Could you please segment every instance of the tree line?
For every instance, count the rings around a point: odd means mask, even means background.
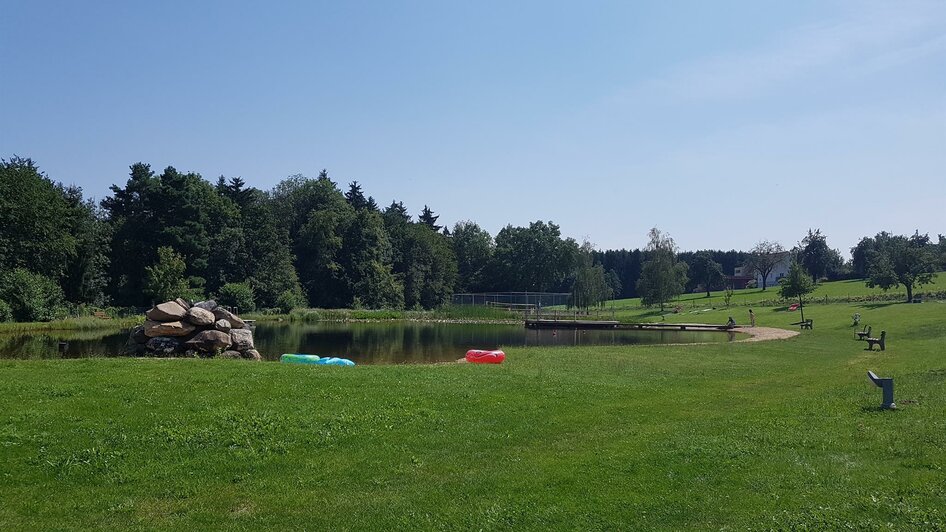
[[[138,307],[171,297],[214,298],[245,310],[278,309],[286,311],[299,306],[430,309],[449,302],[452,293],[499,291],[569,292],[569,304],[583,309],[613,298],[640,297],[656,305],[683,291],[716,289],[725,285],[724,273],[763,255],[756,251],[678,251],[669,236],[652,229],[650,245],[644,250],[597,250],[589,243],[563,237],[557,224],[539,220],[524,226],[507,225],[494,236],[472,221],[461,221],[448,228],[439,223],[437,214],[427,205],[415,216],[396,198],[383,208],[354,181],[343,190],[324,169],[317,177],[290,176],[268,191],[251,187],[238,177],[206,181],[201,175],[168,167],[159,173],[144,163],[132,164],[124,185],[112,185],[109,196],[97,203],[84,196],[80,188],[64,186],[44,174],[31,159],[15,157],[0,161],[0,320],[45,321],[81,307]],[[817,230],[801,242],[799,256],[814,277],[862,276],[883,287],[906,283],[900,258],[918,246],[931,252],[934,268],[942,268],[946,249],[943,237],[935,244],[926,236],[901,237],[884,233],[860,241],[846,263]],[[911,273],[908,280],[923,281],[923,274]]]

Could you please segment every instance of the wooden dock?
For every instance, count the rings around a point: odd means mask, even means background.
[[[558,319],[525,319],[525,327],[532,329],[615,329],[621,324],[617,321],[576,320]]]
[[[627,330],[683,331],[687,330],[704,331],[728,331],[732,329],[726,325],[683,323],[652,322],[644,323],[623,323],[616,321],[579,320],[537,319],[526,319],[525,327],[531,329],[594,329]]]

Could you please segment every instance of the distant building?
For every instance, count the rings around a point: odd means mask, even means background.
[[[763,287],[763,276],[757,272],[752,272],[748,266],[737,266],[734,270],[734,274],[729,278],[733,288],[745,288],[750,281],[755,281],[757,287]],[[788,275],[791,262],[791,253],[787,251],[779,254],[778,261],[769,273],[765,281],[765,286],[770,287],[777,286],[780,279]]]
[[[755,280],[755,279],[744,265],[735,267],[733,275],[726,276],[727,284],[734,289],[744,289],[748,287],[750,283]]]

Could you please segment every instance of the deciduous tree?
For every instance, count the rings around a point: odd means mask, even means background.
[[[804,307],[803,296],[812,292],[815,288],[815,284],[802,267],[797,261],[792,261],[787,275],[779,280],[780,287],[779,290],[780,296],[784,298],[798,298],[801,315],[801,321],[805,321],[804,314]]]
[[[780,261],[784,260],[784,249],[780,243],[767,241],[764,240],[756,244],[751,250],[747,264],[750,270],[761,276],[762,280],[762,291],[766,290],[768,277]]]
[[[677,260],[677,249],[673,239],[656,228],[652,228],[649,233],[650,240],[645,252],[647,257],[642,267],[641,277],[638,281],[637,289],[643,304],[648,305],[659,304],[662,312],[666,303],[683,292],[687,281],[687,264]]]
[[[703,287],[706,292],[706,297],[710,297],[713,288],[721,285],[724,279],[724,275],[720,264],[712,259],[711,254],[705,250],[697,253],[689,269],[693,279],[697,280]]]
[[[917,232],[910,237],[882,232],[876,235],[873,240],[873,249],[868,255],[868,277],[866,283],[869,287],[879,287],[885,290],[903,285],[907,293],[907,302],[912,301],[914,288],[932,282],[936,267],[936,256],[928,234],[921,235]]]
[[[494,242],[490,234],[475,223],[470,221],[462,221],[455,224],[450,240],[457,260],[458,272],[457,289],[461,291],[476,291],[484,286],[484,272],[493,255]]]

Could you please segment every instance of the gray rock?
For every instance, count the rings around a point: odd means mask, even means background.
[[[207,300],[205,301],[201,301],[194,304],[193,307],[200,308],[209,311],[214,311],[217,307],[216,301],[212,300]]]
[[[212,352],[216,350],[223,350],[231,346],[231,340],[229,334],[214,330],[205,330],[198,333],[184,344],[189,348],[204,352]]]
[[[230,312],[225,309],[217,307],[213,312],[214,315],[217,320],[223,319],[230,322],[231,328],[236,329],[241,329],[245,327],[245,322],[240,318],[234,314]]]
[[[250,350],[255,348],[252,331],[248,329],[232,329],[230,332],[231,345],[237,350],[242,351]]]
[[[168,337],[162,337],[154,337],[149,340],[146,345],[147,350],[157,355],[167,355],[173,353],[178,350],[180,343],[176,338]]]
[[[248,360],[261,361],[262,357],[260,353],[254,349],[250,349],[243,352],[242,355],[243,358]]]
[[[164,336],[169,337],[177,337],[188,336],[196,330],[195,326],[189,323],[178,321],[164,323],[152,321],[147,321],[144,326],[145,331],[145,335],[151,338]]]
[[[124,347],[122,354],[126,356],[143,356],[146,352],[146,345],[142,343],[138,343],[134,341],[130,336]]]
[[[217,358],[232,359],[240,359],[244,356],[238,351],[231,350],[227,350],[222,352]]]
[[[218,319],[214,324],[214,329],[227,333],[229,333],[232,327],[229,321],[225,319]]]
[[[213,324],[215,320],[214,314],[211,311],[195,306],[186,311],[186,320],[191,323],[198,326],[205,326]]]
[[[190,308],[191,308],[191,306],[189,302],[181,298],[178,298],[174,301],[177,303],[186,310]]]
[[[145,329],[144,325],[139,325],[134,327],[131,331],[129,336],[129,340],[135,343],[140,344],[146,344],[149,338],[145,333]]]
[[[178,321],[184,318],[186,312],[185,308],[174,301],[169,301],[155,306],[145,313],[148,319],[161,322],[172,321]]]

